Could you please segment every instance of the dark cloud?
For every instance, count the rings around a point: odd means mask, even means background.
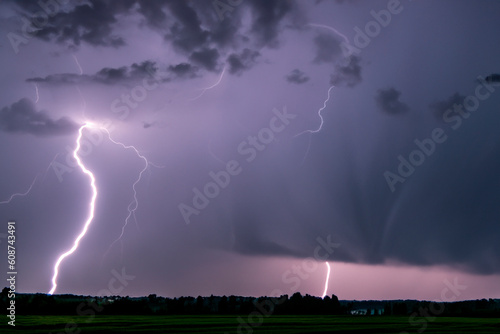
[[[493,74],[491,75],[490,75],[485,78],[486,82],[491,83],[500,83],[500,74]]]
[[[457,92],[456,92],[446,100],[442,101],[438,101],[433,103],[429,105],[429,107],[437,119],[442,120],[446,111],[450,109],[453,110],[455,106],[461,106],[465,98],[465,96]]]
[[[188,63],[182,63],[175,65],[171,65],[168,67],[168,71],[169,71],[178,77],[184,77],[193,78],[198,76],[198,74],[199,68]]]
[[[387,89],[381,89],[377,91],[377,95],[375,97],[375,101],[380,110],[389,114],[398,114],[403,113],[409,110],[409,106],[399,100],[401,92],[392,87]]]
[[[33,102],[28,99],[24,98],[9,106],[5,107],[0,110],[0,130],[5,132],[14,133],[28,133],[37,136],[55,136],[71,134],[78,129],[77,124],[67,117],[63,117],[56,120],[51,119],[49,115],[44,111],[37,111]]]
[[[233,46],[238,38],[238,31],[240,27],[241,23],[238,16],[234,16],[232,20],[227,18],[221,22],[220,21],[212,22],[211,27],[210,36],[210,40],[214,43],[219,47],[224,47]]]
[[[156,28],[163,28],[167,19],[167,16],[164,10],[165,5],[165,1],[155,0],[157,1],[142,1],[138,2],[139,6],[138,12],[143,15],[146,20],[147,24],[151,27]]]
[[[302,84],[306,82],[310,79],[305,73],[298,69],[295,69],[289,73],[286,77],[286,80],[291,83]]]
[[[29,78],[25,81],[30,82],[38,83],[57,84],[55,85],[62,84],[74,84],[82,82],[86,80],[90,80],[90,77],[86,75],[80,75],[72,73],[65,73],[61,74],[57,74],[49,75],[45,77],[37,77]]]
[[[95,75],[82,75],[71,73],[56,74],[43,77],[28,78],[27,82],[43,83],[56,85],[67,84],[74,84],[92,82],[106,84],[124,84],[152,76],[157,76],[158,70],[158,66],[155,62],[149,61],[145,61],[141,63],[134,63],[130,66],[124,66],[116,68],[112,68],[106,67],[100,70]]]
[[[360,60],[357,56],[352,56],[347,59],[349,64],[343,65],[336,65],[334,73],[330,76],[330,83],[335,86],[341,86],[354,87],[362,81],[361,72]]]
[[[246,48],[239,54],[234,53],[230,55],[227,59],[227,63],[229,64],[229,72],[232,74],[239,74],[246,70],[250,69],[256,62],[257,58],[261,55],[258,51],[254,51]]]
[[[314,43],[316,47],[316,55],[314,59],[314,63],[330,63],[334,62],[341,53],[340,41],[335,38],[332,34],[318,34],[314,39]]]
[[[112,27],[117,21],[116,15],[129,9],[134,1],[112,2],[100,0],[92,0],[82,4],[78,4],[69,11],[59,11],[56,13],[49,13],[47,22],[41,22],[37,25],[35,21],[34,24],[38,29],[35,35],[39,39],[55,41],[59,43],[65,43],[69,42],[77,46],[84,42],[96,46],[105,46],[118,47],[125,44],[124,38],[114,35]]]
[[[191,7],[187,1],[181,0],[168,1],[168,8],[176,21],[170,28],[170,33],[167,38],[172,39],[173,45],[184,51],[189,53],[203,45],[208,41],[209,32],[201,28],[201,21],[195,10]]]
[[[193,62],[201,66],[210,71],[214,71],[217,70],[218,60],[220,55],[217,49],[213,48],[205,48],[201,50],[193,52],[190,56],[189,59]]]
[[[248,3],[252,9],[253,15],[252,32],[256,35],[258,44],[273,47],[277,46],[277,38],[280,28],[280,24],[282,20],[292,13],[295,8],[295,2],[278,0],[253,0]]]

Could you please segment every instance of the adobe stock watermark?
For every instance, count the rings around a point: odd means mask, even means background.
[[[243,3],[243,0],[215,0],[212,2],[212,6],[217,15],[219,21],[223,21],[226,17],[226,13],[231,14],[235,8]]]
[[[355,34],[353,38],[353,45],[348,41],[344,41],[339,45],[345,58],[348,62],[352,59],[351,56],[360,54],[362,49],[366,48],[371,42],[375,38],[379,36],[383,29],[387,27],[391,23],[393,16],[400,14],[404,8],[400,0],[389,0],[385,9],[380,9],[379,11],[371,10],[370,14],[374,19],[367,22],[362,30],[358,25],[353,28]],[[407,0],[411,2],[413,0]]]
[[[340,247],[341,243],[334,243],[331,239],[331,235],[328,235],[326,238],[316,237],[317,245],[314,249],[312,257],[305,258],[300,265],[294,265],[282,273],[282,283],[288,285],[289,293],[293,293],[297,292],[302,282],[310,277],[310,275],[318,269],[318,262],[324,262],[331,258],[336,249]],[[258,299],[254,301],[255,311],[252,312],[244,319],[238,315],[237,320],[239,324],[237,330],[238,334],[244,333],[249,334],[253,333],[255,328],[261,326],[265,318],[270,317],[274,312],[276,306],[281,304],[285,301],[285,297],[277,298],[283,296],[285,292],[280,289],[273,289],[270,293],[269,298],[259,301]]]
[[[98,291],[96,296],[107,296],[116,295],[123,291],[124,288],[128,286],[130,281],[134,280],[135,276],[126,274],[124,266],[119,273],[115,268],[110,271],[112,276],[108,282],[107,287]],[[84,301],[77,305],[76,309],[76,313],[78,317],[86,316],[90,317],[85,322],[89,323],[95,318],[96,314],[102,312],[104,309],[105,304],[99,305],[91,299]],[[82,329],[78,329],[78,324],[71,321],[65,324],[64,331],[54,333],[57,334],[80,333]]]
[[[442,314],[445,310],[445,302],[452,302],[456,300],[468,286],[466,285],[459,284],[457,276],[455,277],[452,284],[447,278],[443,282],[446,287],[441,290],[440,298],[438,302],[431,302],[427,308],[420,307],[417,312],[412,313],[409,318],[409,324],[412,326],[421,326],[415,330],[419,333],[424,332],[427,328],[429,322],[435,321],[436,317]],[[409,334],[409,332],[403,331],[399,334]]]
[[[34,13],[29,17],[22,16],[20,20],[22,24],[20,31],[21,35],[10,31],[6,36],[15,54],[18,54],[20,45],[25,45],[36,35],[37,31],[45,27],[49,22],[49,18],[53,17],[60,11],[61,7],[69,3],[69,0],[40,0],[36,2],[41,10]]]
[[[415,138],[414,143],[417,148],[410,152],[406,157],[399,155],[397,159],[399,163],[394,172],[386,170],[383,175],[391,192],[394,192],[398,183],[402,184],[415,172],[416,168],[424,164],[427,158],[436,152],[438,144],[444,143],[449,138],[445,130],[440,127],[436,127],[431,132],[430,136],[421,140]],[[488,99],[496,89],[490,84],[480,75],[477,80],[481,83],[476,86],[474,93],[465,97],[461,104],[454,104],[452,108],[446,110],[443,114],[443,121],[450,126],[453,131],[457,130],[462,126],[463,120],[468,119],[472,113],[478,110],[480,106],[480,102]]]
[[[192,215],[198,215],[209,205],[211,200],[215,199],[229,184],[232,178],[240,174],[243,170],[242,164],[238,160],[234,160],[227,161],[225,169],[215,172],[211,170],[208,174],[209,180],[202,186],[193,188],[193,196],[191,205],[181,203],[177,206],[186,224],[190,224]],[[281,111],[275,108],[272,111],[274,115],[269,121],[268,126],[259,130],[256,135],[250,135],[237,146],[237,152],[249,163],[255,160],[259,153],[266,149],[267,146],[274,141],[276,134],[282,132],[285,128],[297,115],[288,113],[285,105]]]

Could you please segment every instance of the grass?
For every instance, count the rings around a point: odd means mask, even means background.
[[[262,323],[258,314],[252,319],[256,324],[249,324],[248,315],[242,316],[97,316],[17,316],[15,328],[7,324],[7,317],[0,325],[0,333],[171,333],[260,333],[277,334],[300,333],[402,333],[400,332],[434,334],[451,333],[500,333],[500,319],[494,318],[443,318],[428,319],[421,317],[412,319],[414,325],[411,326],[409,317],[363,316],[276,316],[262,317]]]

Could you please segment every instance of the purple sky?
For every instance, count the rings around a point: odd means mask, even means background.
[[[76,251],[61,263],[56,293],[98,294],[109,288],[118,271],[129,275],[116,290],[119,295],[268,295],[276,291],[293,295],[295,291],[321,296],[326,273],[325,258],[333,265],[328,290],[343,299],[382,299],[405,298],[440,300],[451,281],[465,287],[449,299],[500,298],[500,180],[499,129],[500,84],[483,79],[500,72],[499,1],[394,1],[268,1],[76,1],[63,5],[55,1],[5,1],[0,2],[1,67],[0,146],[0,201],[7,201],[12,194],[30,192],[0,205],[2,258],[6,258],[7,220],[17,221],[18,290],[22,292],[49,292],[56,258],[71,247],[87,218],[92,191],[89,180],[72,159],[79,127],[90,121],[96,128],[83,130],[81,160],[94,175],[98,191],[94,219]],[[114,141],[133,146],[151,163],[136,183],[146,163],[132,150],[113,143],[101,127],[106,127]],[[130,210],[134,210],[120,240],[116,243]],[[0,266],[6,272],[6,260]]]

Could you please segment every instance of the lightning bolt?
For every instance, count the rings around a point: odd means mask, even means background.
[[[79,69],[80,75],[83,75],[83,70],[79,62],[77,57],[74,54],[72,55],[74,60],[76,64]]]
[[[108,249],[104,256],[109,252],[116,242],[118,242],[123,237],[125,229],[132,215],[137,225],[137,220],[135,216],[135,213],[138,208],[139,204],[137,197],[137,193],[136,186],[142,178],[143,173],[147,170],[150,163],[147,158],[140,154],[138,150],[134,146],[130,145],[126,145],[111,138],[111,136],[108,130],[104,128],[102,128],[107,134],[110,141],[117,145],[121,146],[125,149],[131,149],[135,152],[138,157],[144,161],[144,165],[143,169],[139,173],[138,177],[132,186],[133,192],[133,198],[132,202],[128,205],[127,210],[128,210],[128,214],[125,220],[125,224],[122,227],[121,233],[118,238],[114,240]]]
[[[324,28],[334,32],[334,33],[343,38],[346,43],[348,44],[350,43],[348,38],[345,35],[341,33],[336,29],[330,26],[324,25],[323,24],[309,23],[308,25],[316,27]]]
[[[1,200],[0,204],[9,204],[14,198],[19,196],[22,197],[28,195],[36,182],[39,175],[36,175],[28,189],[28,190],[23,193],[18,193],[12,194],[8,200],[2,201]]]
[[[221,81],[224,75],[225,71],[226,68],[224,67],[221,73],[219,78],[216,83],[208,87],[203,89],[201,93],[197,96],[189,100],[192,101],[193,101],[199,98],[208,90],[212,89],[220,84]]]
[[[330,278],[330,274],[331,270],[329,262],[325,262],[325,263],[327,267],[327,274],[325,283],[324,290],[322,297],[323,299],[327,295],[329,279]]]
[[[307,132],[312,134],[321,131],[322,127],[323,127],[324,121],[321,113],[326,107],[331,95],[331,90],[336,86],[331,86],[328,91],[328,95],[326,100],[324,102],[323,107],[321,107],[318,111],[318,115],[321,121],[319,127],[315,130],[306,130],[294,136],[295,137],[299,136]]]
[[[31,191],[37,180],[40,175],[41,174],[37,174],[30,185],[28,189],[23,193],[16,193],[11,195],[9,199],[4,201],[0,201],[0,204],[8,204],[16,197],[23,197],[28,195]],[[49,164],[45,171],[41,182],[43,183],[48,172],[52,164],[58,156],[60,154],[56,154],[52,160]]]
[[[80,241],[85,235],[94,217],[94,213],[95,203],[97,196],[97,189],[95,185],[95,178],[92,172],[86,168],[80,159],[78,155],[78,151],[80,150],[81,144],[80,142],[82,137],[83,129],[89,127],[94,126],[90,123],[86,123],[80,127],[78,136],[76,140],[76,147],[73,153],[73,156],[77,162],[78,165],[84,174],[88,176],[90,180],[90,184],[93,193],[89,205],[89,212],[88,217],[84,225],[82,230],[75,240],[73,246],[67,251],[60,255],[56,262],[54,266],[54,274],[52,280],[52,287],[48,294],[52,295],[54,293],[57,287],[57,279],[59,271],[59,267],[62,261],[77,250]]]
[[[104,255],[103,258],[107,255],[114,245],[117,242],[121,240],[124,234],[125,229],[128,224],[130,219],[133,217],[137,227],[139,230],[139,228],[135,214],[139,206],[137,195],[137,191],[136,186],[141,180],[144,173],[148,168],[150,164],[151,165],[157,168],[161,168],[165,167],[156,165],[148,160],[145,156],[141,155],[135,146],[130,145],[126,145],[111,138],[109,131],[105,128],[100,128],[107,133],[109,140],[115,144],[120,146],[126,149],[132,149],[138,157],[144,161],[144,165],[143,169],[139,173],[138,177],[132,186],[133,192],[133,199],[127,208],[128,214],[122,227],[121,232],[118,238],[113,241]]]
[[[38,86],[35,82],[34,84],[35,88],[35,94],[36,96],[35,103],[38,103],[39,99],[39,93]]]

